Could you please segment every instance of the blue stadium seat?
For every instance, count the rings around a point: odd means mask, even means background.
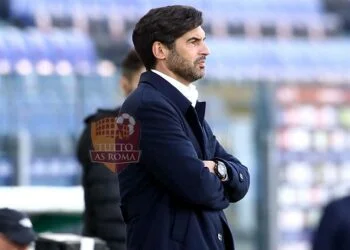
[[[347,75],[349,71],[350,65],[350,60],[348,55],[345,51],[350,51],[349,39],[343,39],[339,38],[341,39],[336,39],[327,41],[327,47],[321,47],[324,51],[325,56],[324,61],[325,67],[326,67],[335,72],[342,72]]]
[[[268,11],[274,13],[278,12],[287,13],[308,14],[310,15],[315,14],[320,14],[322,11],[321,1],[317,0],[282,0],[284,1],[278,0],[266,0],[263,7],[264,11]]]
[[[38,157],[33,160],[31,167],[31,185],[36,186],[48,185],[49,186],[69,186],[78,185],[80,182],[80,168],[76,161],[74,157],[64,157],[56,156],[54,157]]]
[[[7,44],[4,38],[5,35],[2,33],[0,33],[0,60],[3,61],[8,61],[9,59],[9,49],[7,48]]]
[[[22,24],[26,26],[30,26],[34,24],[34,8],[35,8],[40,5],[40,1],[36,0],[11,0],[10,3],[10,17],[12,20],[16,20],[21,22]]]
[[[94,74],[80,77],[80,81],[78,82],[79,86],[79,92],[82,96],[81,102],[83,103],[83,109],[81,113],[85,116],[90,114],[95,113],[98,108],[114,108],[118,103],[118,99],[117,95],[118,91],[118,80],[116,75],[107,76],[105,77],[96,73]]]
[[[44,34],[38,31],[33,29],[25,33],[24,37],[27,44],[28,51],[29,53],[29,60],[35,64],[42,60],[53,61],[53,53],[52,48]]]
[[[350,64],[350,60],[345,51],[350,51],[350,43],[349,39],[336,39],[330,40],[309,42],[308,40],[295,40],[282,41],[271,39],[249,40],[236,38],[214,39],[208,37],[207,43],[212,53],[208,56],[207,63],[207,77],[211,78],[228,79],[237,79],[243,76],[249,78],[257,72],[264,74],[268,72],[278,75],[289,74],[294,74],[295,76],[312,77],[318,78],[322,73],[334,70],[336,72],[340,74],[347,74]]]
[[[75,133],[80,122],[76,115],[76,78],[74,74],[59,75],[55,73],[51,73],[51,75],[39,75],[32,74],[26,75],[22,75],[18,72],[14,71],[11,75],[7,76],[6,85],[8,92],[2,91],[0,95],[6,95],[6,98],[1,98],[1,103],[0,112],[3,118],[0,127],[0,131],[8,129],[10,133],[16,133],[16,129],[20,127],[26,128],[34,134],[53,133]],[[21,32],[15,29],[7,29],[0,32],[0,53],[0,61],[10,61],[13,70],[20,60],[25,59],[35,64],[42,60],[49,60],[54,65],[65,60],[73,66],[83,63],[94,69],[97,58],[96,53],[90,38],[82,34],[69,31],[56,31],[46,34],[31,30]],[[5,110],[4,108],[7,97],[12,101],[13,105]],[[100,103],[109,99],[100,97],[97,104]],[[106,95],[114,92],[107,90]],[[4,113],[8,111],[9,117]]]
[[[52,32],[47,34],[29,34],[27,39],[32,51],[38,51],[39,55],[43,55],[34,57],[36,60],[38,57],[47,58],[54,64],[57,64],[58,62],[65,61],[69,62],[73,67],[79,65],[77,64],[85,63],[92,67],[94,66],[97,60],[97,57],[93,42],[89,37],[77,31],[64,31],[56,30]]]
[[[207,15],[219,15],[226,17],[250,19],[256,19],[258,14],[261,18],[268,17],[272,17],[280,14],[284,14],[311,15],[318,15],[322,14],[322,10],[321,1],[317,0],[251,0],[247,1],[241,0],[219,0],[215,2],[207,0],[204,0],[203,8]]]
[[[95,66],[97,59],[93,42],[92,41],[88,36],[80,32],[76,31],[74,32],[68,32],[63,35],[66,37],[67,44],[67,48],[66,49],[68,61],[72,63],[72,65],[77,65],[81,63],[88,63],[91,67]]]
[[[65,60],[69,61],[68,60],[68,52],[67,54],[68,46],[67,38],[65,35],[63,31],[60,31],[56,30],[50,34],[47,35],[46,38],[50,47],[51,50],[52,48],[53,62],[56,63],[60,61]]]
[[[37,97],[38,97],[36,90],[31,77],[12,73],[6,77],[6,81],[7,95],[8,99],[11,100],[11,105],[8,106],[8,134],[17,134],[19,127],[29,127],[28,123],[30,118],[32,117],[31,114],[34,110],[35,107],[29,105],[33,102],[38,101]]]
[[[0,186],[8,186],[13,184],[15,178],[14,177],[14,171],[13,166],[10,160],[6,157],[4,157],[0,156]]]
[[[45,120],[45,124],[40,125],[41,130],[37,130],[34,128],[37,133],[42,134],[43,132],[54,135],[73,134],[76,129],[77,124],[76,111],[76,102],[78,98],[76,90],[76,83],[74,75],[70,74],[66,75],[59,75],[54,73],[50,75],[38,75],[36,79],[38,91],[40,94],[41,105],[46,108],[42,110],[41,115]]]
[[[2,35],[2,39],[5,44],[7,52],[6,55],[13,69],[18,62],[23,59],[28,59],[29,57],[28,49],[27,49],[23,34],[18,30],[14,28],[5,28],[0,34],[1,37]]]
[[[0,76],[0,118],[1,116],[0,123],[0,135],[3,135],[8,134],[8,127],[9,111],[10,99],[8,99],[8,92],[6,87],[6,83],[4,81],[2,76]]]

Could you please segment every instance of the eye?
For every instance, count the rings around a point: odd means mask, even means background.
[[[191,41],[191,44],[195,45],[199,45],[200,44],[200,40],[194,39]]]

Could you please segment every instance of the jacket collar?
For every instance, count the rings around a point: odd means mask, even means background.
[[[140,83],[145,83],[150,85],[172,101],[181,111],[184,115],[186,113],[191,103],[186,97],[166,80],[157,74],[151,71],[147,71],[142,74],[140,78]]]
[[[195,107],[196,104],[198,99],[198,92],[195,85],[192,83],[188,85],[186,85],[171,77],[159,71],[152,69],[152,73],[153,72],[159,75],[163,78],[178,90],[190,101],[193,107]]]
[[[152,87],[156,89],[169,99],[179,108],[181,112],[185,115],[190,107],[192,107],[191,102],[178,90],[167,81],[159,75],[151,71],[148,71],[141,74],[140,83],[148,84],[152,86]],[[195,109],[197,111],[198,117],[202,124],[204,119],[205,114],[206,102],[197,102]]]

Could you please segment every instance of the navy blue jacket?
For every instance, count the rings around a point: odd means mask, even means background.
[[[328,204],[325,208],[319,226],[316,231],[314,236],[313,243],[313,250],[350,250],[350,197],[346,197],[341,199],[336,200]]]
[[[133,116],[141,126],[140,141],[141,157],[139,163],[131,164],[119,173],[123,217],[127,225],[127,250],[209,250],[234,249],[233,239],[224,214],[223,209],[227,208],[230,202],[236,202],[242,199],[248,191],[250,180],[248,170],[234,157],[226,152],[216,139],[204,118],[206,104],[202,102],[197,102],[196,108],[174,87],[160,76],[150,71],[142,74],[139,87],[127,98],[121,109],[121,113],[127,113]],[[229,181],[223,183],[203,165],[202,160],[215,160],[223,161],[228,169]]]

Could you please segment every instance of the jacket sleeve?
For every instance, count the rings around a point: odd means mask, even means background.
[[[82,168],[82,186],[84,190],[84,197],[85,207],[83,215],[83,232],[82,232],[84,236],[91,236],[95,235],[95,227],[92,220],[93,216],[92,209],[89,201],[90,201],[89,195],[87,191],[86,193],[87,181],[87,169],[90,164],[89,155],[90,140],[89,139],[89,128],[85,127],[78,141],[77,148],[77,158]]]
[[[78,144],[77,155],[83,171],[83,183],[85,205],[83,234],[87,236],[91,236],[100,238],[106,241],[110,248],[113,250],[125,249],[126,234],[126,230],[120,208],[120,199],[118,178],[116,174],[111,172],[108,168],[101,164],[93,163],[90,160],[89,152],[92,147],[89,126],[87,126],[82,134]]]
[[[338,212],[336,208],[335,203],[332,203],[325,208],[318,227],[314,234],[312,250],[330,250],[337,249],[337,244],[341,243],[341,239],[337,238],[336,235],[340,227],[339,222],[340,220],[338,216]],[[340,242],[335,242],[338,240]]]
[[[245,196],[248,191],[250,184],[250,176],[248,170],[240,161],[230,154],[226,152],[226,150],[221,146],[219,142],[215,139],[215,152],[214,159],[222,162],[226,165],[228,174],[228,181],[223,182],[225,194],[228,198],[230,202],[236,202],[240,200]]]
[[[145,162],[145,166],[162,185],[174,195],[191,204],[203,206],[208,209],[221,210],[228,207],[229,203],[224,194],[223,186],[218,178],[209,171],[199,159],[191,142],[185,134],[181,118],[172,106],[159,102],[154,102],[141,105],[137,113],[137,118],[141,125],[141,132],[140,147],[142,151],[141,161]]]

